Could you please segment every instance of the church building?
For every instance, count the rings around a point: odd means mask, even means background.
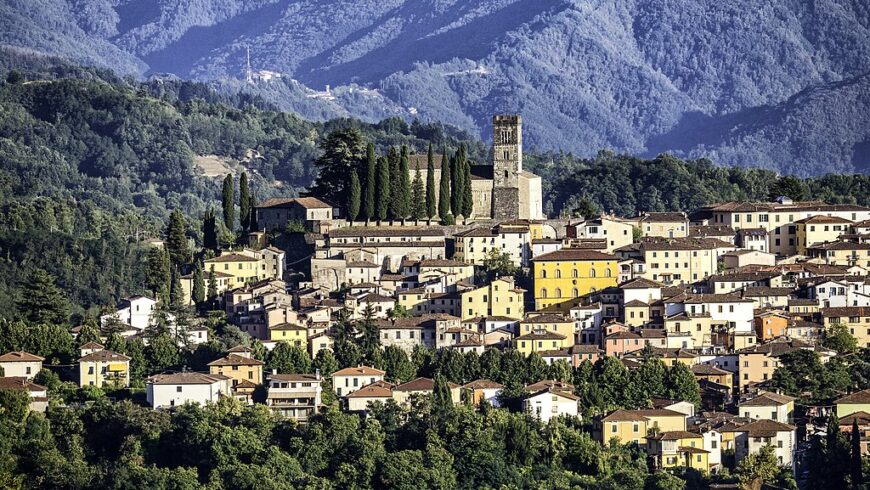
[[[493,119],[493,140],[491,165],[471,165],[473,208],[471,219],[504,221],[516,219],[545,219],[542,209],[542,186],[540,177],[522,169],[522,119],[520,115],[495,115]],[[427,155],[411,155],[409,163],[410,180],[413,180],[418,166],[424,183],[427,177]],[[434,177],[437,201],[443,155],[434,155]]]

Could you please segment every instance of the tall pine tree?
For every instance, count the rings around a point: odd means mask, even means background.
[[[363,215],[368,219],[376,219],[377,170],[377,160],[373,143],[369,142],[367,146],[365,193]]]
[[[446,147],[442,155],[440,179],[439,184],[438,215],[441,220],[444,221],[450,213],[450,197],[451,193],[450,188],[450,163]]]
[[[35,269],[20,286],[15,304],[18,312],[32,324],[65,324],[69,316],[69,304],[60,289],[56,286],[54,277],[43,269]]]
[[[432,142],[430,142],[428,146],[427,159],[427,172],[426,185],[425,204],[426,214],[428,218],[435,216],[437,211],[436,206],[436,196],[434,170],[434,155]]]
[[[188,245],[188,241],[186,235],[186,227],[184,218],[180,210],[176,209],[171,213],[169,222],[167,226],[167,235],[166,246],[172,263],[178,266],[185,265],[190,262],[190,257],[191,253]]]
[[[247,172],[243,171],[240,178],[239,185],[239,202],[240,214],[239,219],[242,230],[243,233],[249,231],[252,211]]]
[[[229,230],[234,230],[234,182],[232,174],[227,174],[223,182],[222,194],[223,216],[224,223]]]
[[[409,160],[409,148],[404,144],[401,149],[399,169],[399,196],[397,208],[398,218],[405,218],[409,216],[410,212],[410,183]]]
[[[411,214],[415,220],[425,219],[426,211],[426,204],[422,198],[424,191],[422,177],[419,165],[419,161],[416,161],[415,175],[411,189],[410,204]]]
[[[170,262],[167,254],[163,248],[153,247],[148,252],[146,257],[145,280],[145,286],[157,300],[161,298],[169,291],[170,273]]]
[[[209,270],[208,281],[207,294],[207,298],[209,302],[214,302],[217,297],[217,287],[215,270],[215,266],[212,264]]]
[[[361,193],[360,182],[356,170],[352,170],[349,197],[349,201],[347,207],[348,218],[352,221],[355,221],[359,214]]]
[[[249,206],[250,210],[250,218],[249,231],[257,231],[259,230],[256,213],[256,200],[255,195],[251,194],[249,202],[250,202]]]
[[[377,204],[376,209],[377,215],[377,219],[382,220],[386,219],[389,211],[390,197],[390,189],[391,185],[389,163],[388,159],[384,157],[379,157],[378,162],[377,199]]]

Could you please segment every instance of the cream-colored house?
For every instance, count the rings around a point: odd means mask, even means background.
[[[129,367],[130,357],[105,349],[97,344],[90,343],[80,348],[82,356],[79,360],[79,382],[81,387],[88,386],[122,388],[129,386],[130,378],[130,371]]]
[[[231,378],[218,374],[208,374],[193,372],[181,372],[177,373],[154,375],[146,380],[146,399],[153,408],[168,408],[183,405],[188,403],[199,405],[213,404],[218,402],[222,396],[231,396]]]
[[[596,432],[599,442],[607,443],[612,439],[617,438],[623,444],[633,442],[644,446],[649,431],[653,429],[663,432],[672,431],[686,431],[686,414],[672,410],[664,409],[625,410],[621,409],[612,412],[600,420],[599,427]]]
[[[835,401],[837,417],[842,418],[857,412],[866,412],[870,413],[870,390],[862,390],[843,397]]]
[[[771,392],[764,392],[754,397],[743,401],[738,404],[738,412],[743,417],[754,420],[767,419],[780,422],[791,423],[794,412],[794,404],[795,398],[790,396]]]
[[[355,412],[362,412],[368,410],[369,405],[376,402],[385,403],[393,399],[392,389],[393,385],[385,381],[380,380],[359,388],[345,396],[348,411]]]
[[[2,368],[2,375],[6,377],[23,377],[31,381],[41,369],[44,358],[22,351],[13,351],[0,356],[0,368]]]
[[[364,366],[360,366],[342,369],[333,373],[332,376],[333,387],[338,397],[346,397],[363,387],[379,381],[383,381],[386,372],[372,367]]]
[[[485,286],[460,293],[461,301],[461,319],[465,320],[477,317],[489,317],[494,316],[518,319],[522,319],[524,312],[523,297],[525,290],[516,287],[512,277],[494,279],[490,284]]]

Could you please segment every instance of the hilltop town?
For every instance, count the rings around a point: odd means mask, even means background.
[[[870,345],[870,207],[781,198],[768,202],[723,202],[680,212],[643,212],[633,217],[604,213],[548,219],[543,212],[542,178],[523,169],[522,118],[495,115],[491,164],[472,165],[460,149],[414,156],[399,147],[379,158],[370,146],[365,157],[348,164],[338,150],[323,157],[324,168],[310,195],[253,201],[246,178],[239,183],[238,210],[243,242],[229,243],[217,234],[216,220],[235,224],[236,183],[231,175],[224,182],[224,214],[203,217],[203,244],[185,237],[185,217],[174,212],[165,235],[149,240],[143,292],[108,307],[97,321],[45,334],[4,322],[1,392],[25,393],[30,412],[89,406],[107,395],[164,413],[202,406],[264,407],[275,418],[299,428],[342,412],[401,425],[431,415],[430,443],[454,410],[520,412],[548,431],[568,427],[591,438],[602,452],[625,446],[650,473],[694,474],[706,483],[754,485],[813,480],[813,465],[841,463],[843,480],[858,484],[870,423],[870,366],[862,349]],[[51,277],[39,277],[33,289],[32,308],[50,321],[56,292]],[[26,348],[56,352],[74,345],[72,362]],[[543,440],[538,458],[565,442]],[[349,135],[332,134],[334,145]]]

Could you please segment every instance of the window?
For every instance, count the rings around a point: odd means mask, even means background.
[[[182,391],[182,386],[177,386],[176,388],[176,392],[179,393],[183,392]]]

